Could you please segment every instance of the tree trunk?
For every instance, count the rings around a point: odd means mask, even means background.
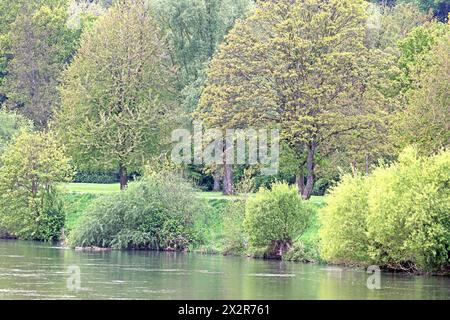
[[[296,183],[298,187],[299,194],[302,195],[303,195],[305,187],[304,178],[305,178],[303,174],[299,174],[297,175],[296,176]]]
[[[316,143],[313,141],[308,144],[307,166],[307,181],[302,194],[303,199],[308,200],[310,199],[312,194],[315,181],[315,157]]]
[[[128,184],[128,178],[126,169],[123,165],[119,165],[119,170],[120,186],[120,190],[123,191],[125,190]]]
[[[223,194],[226,195],[231,195],[234,193],[233,186],[233,177],[232,166],[229,164],[225,164],[224,167],[223,186]]]
[[[212,176],[213,176],[214,183],[213,186],[213,191],[215,192],[219,192],[221,190],[221,186],[220,184],[221,180],[221,176],[219,172],[214,172]]]

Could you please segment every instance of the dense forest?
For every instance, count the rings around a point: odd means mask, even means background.
[[[408,271],[448,269],[450,245],[450,29],[448,0],[266,0],[0,0],[0,236],[40,240],[58,240],[65,229],[73,246],[182,250],[204,248],[208,242],[221,242],[219,252],[308,261],[322,261],[364,265],[372,263]],[[278,173],[265,176],[259,164],[174,164],[170,157],[173,146],[170,133],[179,128],[192,129],[198,120],[207,129],[279,129],[280,160]],[[93,201],[75,226],[67,228],[67,206],[81,206],[59,186],[74,183],[119,183],[122,191]],[[219,191],[230,198],[212,208],[194,194],[199,191]],[[213,239],[208,221],[216,219],[220,219],[221,240]],[[327,195],[323,203],[313,206],[311,198]]]

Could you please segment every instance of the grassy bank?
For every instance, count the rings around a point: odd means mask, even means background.
[[[204,244],[202,245],[193,247],[192,250],[205,253],[222,253],[224,250],[224,209],[230,201],[238,200],[239,196],[225,196],[219,192],[197,192],[196,196],[208,202],[211,208],[199,221],[196,221],[196,226],[204,235]],[[95,200],[102,196],[117,192],[119,192],[119,184],[92,184],[70,183],[61,186],[61,189],[64,193],[64,199],[66,216],[65,229],[69,232],[75,227],[89,205]],[[293,261],[306,261],[304,260],[316,261],[315,247],[318,241],[318,231],[319,227],[315,216],[310,227],[304,235],[295,241],[293,253],[286,258]],[[324,197],[312,197],[310,201],[317,208],[323,207],[325,202]],[[303,259],[306,255],[309,259]]]

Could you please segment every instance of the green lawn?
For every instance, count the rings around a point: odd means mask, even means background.
[[[62,190],[65,192],[72,193],[95,194],[102,194],[118,192],[120,191],[120,184],[104,184],[82,183],[68,183],[62,185]]]
[[[110,193],[119,192],[120,188],[119,184],[104,184],[82,183],[68,183],[62,185],[62,191],[69,193],[94,194],[106,194]],[[236,199],[240,196],[226,196],[219,192],[202,192],[197,192],[198,197],[203,199],[210,200],[231,200]],[[313,196],[310,201],[316,205],[320,207],[324,205],[324,197],[317,196]]]
[[[95,194],[105,194],[112,193],[120,191],[120,184],[104,184],[82,183],[68,183],[61,185],[63,191],[67,193]],[[236,199],[238,196],[225,196],[220,192],[204,192],[198,191],[198,197],[208,200],[225,200]]]

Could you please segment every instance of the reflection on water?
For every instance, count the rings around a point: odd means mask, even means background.
[[[54,247],[40,243],[13,241],[0,241],[0,299],[296,299],[450,299],[450,277],[423,277],[389,274],[381,274],[381,290],[369,290],[366,285],[368,274],[361,270],[273,261],[267,261],[236,257],[229,257],[192,254],[145,252],[81,252]],[[67,284],[69,266],[76,266],[80,268],[80,290],[69,290]]]

